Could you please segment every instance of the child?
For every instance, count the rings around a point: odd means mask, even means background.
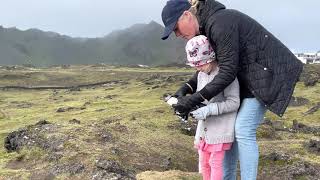
[[[224,91],[214,97],[209,101],[202,102],[207,105],[189,113],[198,121],[198,123],[195,138],[195,146],[198,150],[199,156],[199,171],[202,175],[204,180],[222,180],[223,176],[223,162],[225,151],[230,149],[234,138],[234,128],[237,111],[240,105],[239,90],[239,84],[236,78]],[[209,43],[207,38],[201,35],[193,38],[187,42],[186,49],[188,62],[187,64],[197,69],[197,87],[196,91],[200,91],[205,85],[214,79],[219,72],[219,67],[215,58],[215,53]]]

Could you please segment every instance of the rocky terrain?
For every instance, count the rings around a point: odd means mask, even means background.
[[[101,64],[84,66],[57,66],[49,68],[37,69],[33,67],[0,67],[0,136],[1,140],[0,157],[0,179],[134,179],[148,180],[157,179],[201,179],[197,172],[197,154],[193,147],[193,138],[196,121],[191,119],[186,123],[180,121],[163,101],[163,95],[174,92],[182,83],[192,76],[193,70],[182,67],[159,67],[155,68],[121,67],[109,66]],[[258,132],[258,137],[261,153],[258,179],[264,180],[303,179],[320,179],[319,173],[320,169],[320,82],[320,66],[313,65],[306,67],[298,83],[289,107],[285,115],[280,118],[268,112]]]

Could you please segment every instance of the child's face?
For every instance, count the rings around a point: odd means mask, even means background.
[[[198,70],[196,71],[200,71],[208,74],[213,70],[216,68],[216,63],[214,62],[210,62],[212,63],[204,64],[205,65],[194,67]]]

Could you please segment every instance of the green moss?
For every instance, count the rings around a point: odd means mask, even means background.
[[[82,84],[99,82],[103,81],[120,80],[128,83],[100,86],[93,88],[83,88],[79,91],[56,90],[56,94],[51,90],[15,90],[1,91],[0,102],[0,138],[4,139],[8,133],[44,119],[55,124],[59,124],[57,131],[47,135],[66,135],[70,139],[63,144],[63,157],[58,162],[63,163],[74,161],[82,161],[89,169],[94,167],[95,161],[102,157],[120,162],[125,166],[138,172],[142,169],[162,169],[158,166],[170,157],[171,160],[171,168],[187,171],[197,171],[197,153],[193,146],[193,137],[181,134],[179,129],[171,125],[179,123],[178,119],[168,105],[161,100],[163,93],[173,93],[183,81],[163,82],[168,76],[177,75],[184,77],[190,76],[194,70],[169,68],[170,69],[154,68],[143,69],[137,68],[115,68],[109,67],[101,71],[84,67],[67,70],[38,70],[28,79],[19,79],[8,81],[0,79],[0,85],[27,84],[37,86],[50,84],[57,86]],[[293,134],[288,132],[274,132],[271,127],[261,126],[258,131],[261,155],[276,151],[292,154],[294,158],[301,159],[311,162],[320,162],[320,158],[304,149],[304,143],[314,136],[300,133]],[[308,98],[311,103],[300,107],[289,107],[282,119],[269,112],[265,115],[272,120],[283,120],[286,127],[291,127],[294,119],[309,125],[319,125],[320,111],[308,116],[301,114],[312,107],[316,103],[320,101],[319,93],[320,87],[319,82],[316,86],[307,88],[299,82],[293,95]],[[46,166],[47,161],[38,162],[47,155],[42,149],[23,150],[20,154],[6,152],[3,147],[3,141],[0,142],[0,176],[11,177],[28,177],[30,172],[26,170],[14,170],[6,168],[7,163],[22,156],[28,162],[37,161],[40,166]],[[99,133],[104,131],[111,133],[113,138],[110,142],[102,141]],[[186,174],[174,176],[183,179],[199,179],[197,174],[186,177]],[[77,109],[60,113],[55,111],[62,107],[73,107]],[[26,102],[33,104],[30,108],[20,108],[16,105]],[[72,119],[79,119],[81,124],[72,124],[68,122]],[[262,168],[275,163],[270,161],[262,162]],[[70,175],[64,174],[57,178],[67,179]],[[152,82],[152,85],[147,85],[143,82],[147,79]],[[280,161],[274,164],[281,167],[285,162]],[[113,147],[118,150],[119,154],[112,152]],[[115,121],[105,122],[108,118]],[[158,88],[152,89],[157,84]],[[17,74],[24,72],[13,72]],[[138,163],[139,167],[135,167]]]

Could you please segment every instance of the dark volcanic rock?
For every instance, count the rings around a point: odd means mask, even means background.
[[[60,154],[56,152],[62,151],[64,147],[63,148],[64,143],[68,140],[67,136],[62,134],[58,134],[46,137],[45,135],[56,131],[57,127],[55,124],[52,124],[47,121],[43,120],[44,121],[40,121],[34,125],[31,125],[8,134],[8,135],[5,139],[4,146],[5,148],[8,152],[17,151],[26,146],[26,147],[30,147],[34,146],[39,147],[47,151],[52,153],[57,153],[57,154],[59,156],[54,157],[57,158],[62,154]]]
[[[32,103],[24,102],[26,103],[19,104],[18,103],[17,108],[29,108],[33,106],[33,104]]]
[[[295,97],[293,95],[290,101],[289,106],[293,106],[293,107],[306,105],[307,104],[310,102],[308,99],[301,97]]]
[[[51,125],[48,121],[44,120],[41,120],[43,121],[40,121],[34,125],[28,126],[26,128],[22,128],[16,131],[12,132],[8,134],[4,141],[4,145],[5,149],[9,152],[16,151],[20,150],[23,146],[27,145],[31,145],[35,144],[35,141],[37,138],[35,134],[30,131],[34,129],[37,130],[41,129],[44,130],[48,130],[53,127]]]
[[[296,120],[293,121],[292,129],[295,133],[296,132],[308,133],[316,135],[320,135],[320,129],[319,125],[318,127],[311,127],[306,125],[302,123],[300,123]]]
[[[9,152],[21,150],[19,149],[26,144],[26,140],[24,140],[29,138],[28,135],[27,129],[22,129],[13,132],[9,134],[8,135],[5,139],[4,145],[5,149]]]
[[[100,131],[97,135],[97,137],[100,141],[105,142],[111,142],[113,139],[113,135],[111,133],[104,129],[100,130],[98,131]]]
[[[85,170],[85,166],[82,163],[76,162],[77,163],[61,164],[55,165],[51,170],[50,172],[55,175],[61,174],[64,173],[70,173],[72,175],[78,174],[83,172]]]
[[[305,79],[303,81],[305,86],[313,86],[319,81],[320,77],[320,75],[317,73],[311,73],[307,75],[307,78],[303,78]]]
[[[73,120],[69,120],[69,123],[74,124],[80,124],[81,122],[82,121],[75,119],[71,119]]]
[[[289,155],[287,154],[282,154],[275,152],[273,152],[267,155],[262,156],[262,159],[266,160],[277,161],[281,161],[279,160],[284,161],[290,161],[291,159]]]
[[[308,112],[302,113],[305,115],[313,114],[315,112],[319,110],[320,106],[320,102],[318,102],[317,105],[316,105],[307,111]]]
[[[156,89],[160,87],[159,85],[155,85],[157,86],[153,86],[152,89]]]
[[[172,160],[169,156],[169,158],[164,159],[162,165],[160,166],[166,170],[169,170],[174,167],[173,166]]]
[[[318,153],[320,153],[320,140],[310,140],[307,146],[307,148],[313,152]]]
[[[284,126],[284,122],[280,120],[276,120],[264,119],[265,120],[261,123],[264,125],[268,125],[275,129],[275,130],[280,131],[284,131],[288,129]]]
[[[287,154],[282,154],[275,152],[272,153],[267,155],[262,155],[261,158],[261,163],[265,164],[263,168],[261,170],[258,175],[258,180],[263,180],[267,179],[274,180],[289,180],[298,179],[301,177],[303,177],[307,179],[318,179],[320,178],[320,174],[316,172],[320,171],[320,166],[315,164],[311,164],[303,161],[295,161]]]
[[[77,109],[73,107],[60,107],[62,108],[58,108],[56,112],[60,113],[61,112],[65,112]]]
[[[317,172],[319,171],[319,167],[316,167],[306,162],[297,162],[291,165],[288,165],[280,169],[279,170],[277,174],[282,175],[283,177],[283,179],[289,180],[296,179],[300,176],[308,176],[312,179],[319,179],[320,177],[318,173]]]
[[[81,88],[79,87],[73,87],[69,89],[70,92],[77,91],[81,91]]]
[[[123,168],[116,162],[111,160],[102,159],[98,159],[96,163],[96,170],[93,172],[92,179],[97,180],[102,180],[106,179],[115,180],[132,180],[136,179],[134,175],[134,174]]]
[[[39,126],[51,124],[51,123],[45,120],[41,120],[35,124],[35,126]]]

